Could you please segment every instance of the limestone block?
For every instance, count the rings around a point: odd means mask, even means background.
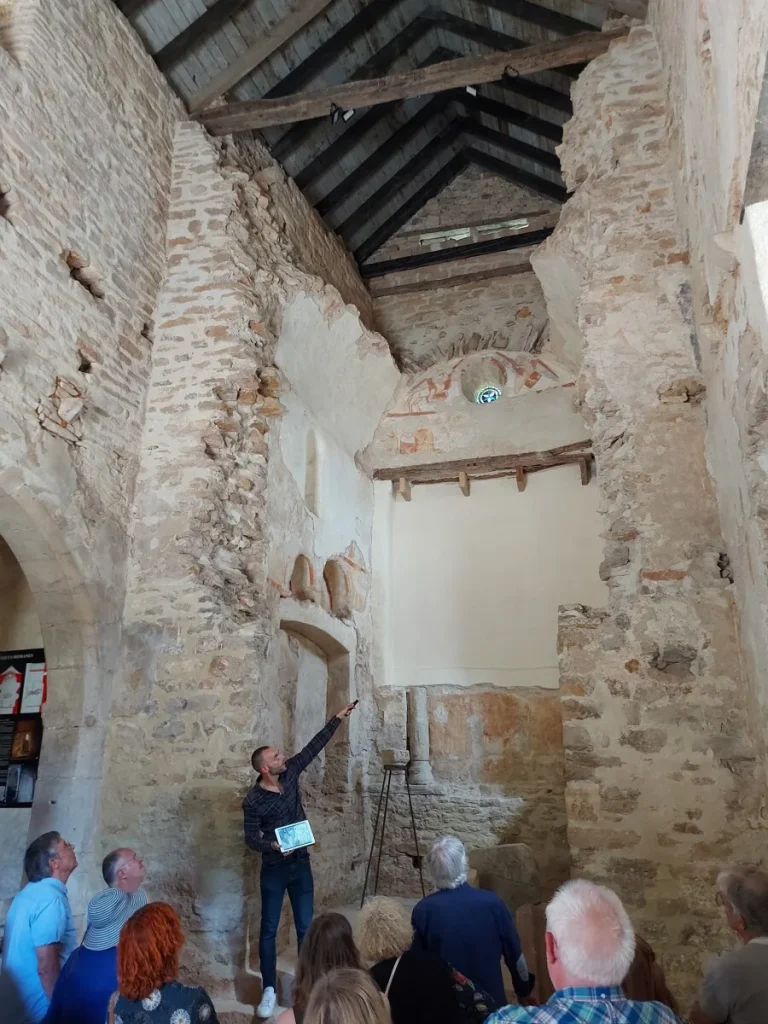
[[[537,903],[541,898],[537,863],[531,849],[525,844],[517,843],[472,850],[469,855],[470,868],[474,869],[477,873],[479,887],[496,892],[513,911],[526,903]]]

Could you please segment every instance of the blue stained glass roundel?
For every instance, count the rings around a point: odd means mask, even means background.
[[[495,386],[490,385],[484,387],[477,392],[476,401],[479,404],[487,404],[498,400],[501,396],[501,390]]]

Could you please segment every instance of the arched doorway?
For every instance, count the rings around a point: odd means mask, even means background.
[[[31,497],[46,490],[17,467],[0,471],[0,535],[6,570],[25,604],[23,614],[13,627],[18,637],[33,629],[42,642],[47,665],[47,698],[42,710],[43,737],[32,804],[27,817],[27,830],[14,836],[6,867],[12,889],[21,883],[23,866],[17,850],[22,852],[30,838],[56,828],[76,845],[81,866],[69,883],[70,897],[74,912],[82,912],[94,876],[92,851],[96,840],[104,740],[104,721],[108,709],[102,706],[99,642],[93,605],[65,535],[43,503]],[[4,918],[9,895],[4,891],[0,914]],[[6,824],[0,816],[0,834],[6,836]]]

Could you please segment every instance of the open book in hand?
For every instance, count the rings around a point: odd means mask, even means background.
[[[315,840],[308,820],[304,820],[275,829],[275,836],[281,852],[285,853],[314,844]]]

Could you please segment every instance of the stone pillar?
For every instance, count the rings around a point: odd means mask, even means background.
[[[407,695],[408,711],[408,741],[411,765],[409,774],[411,785],[427,785],[433,782],[432,768],[430,763],[429,730],[427,691],[425,687],[409,688]]]

